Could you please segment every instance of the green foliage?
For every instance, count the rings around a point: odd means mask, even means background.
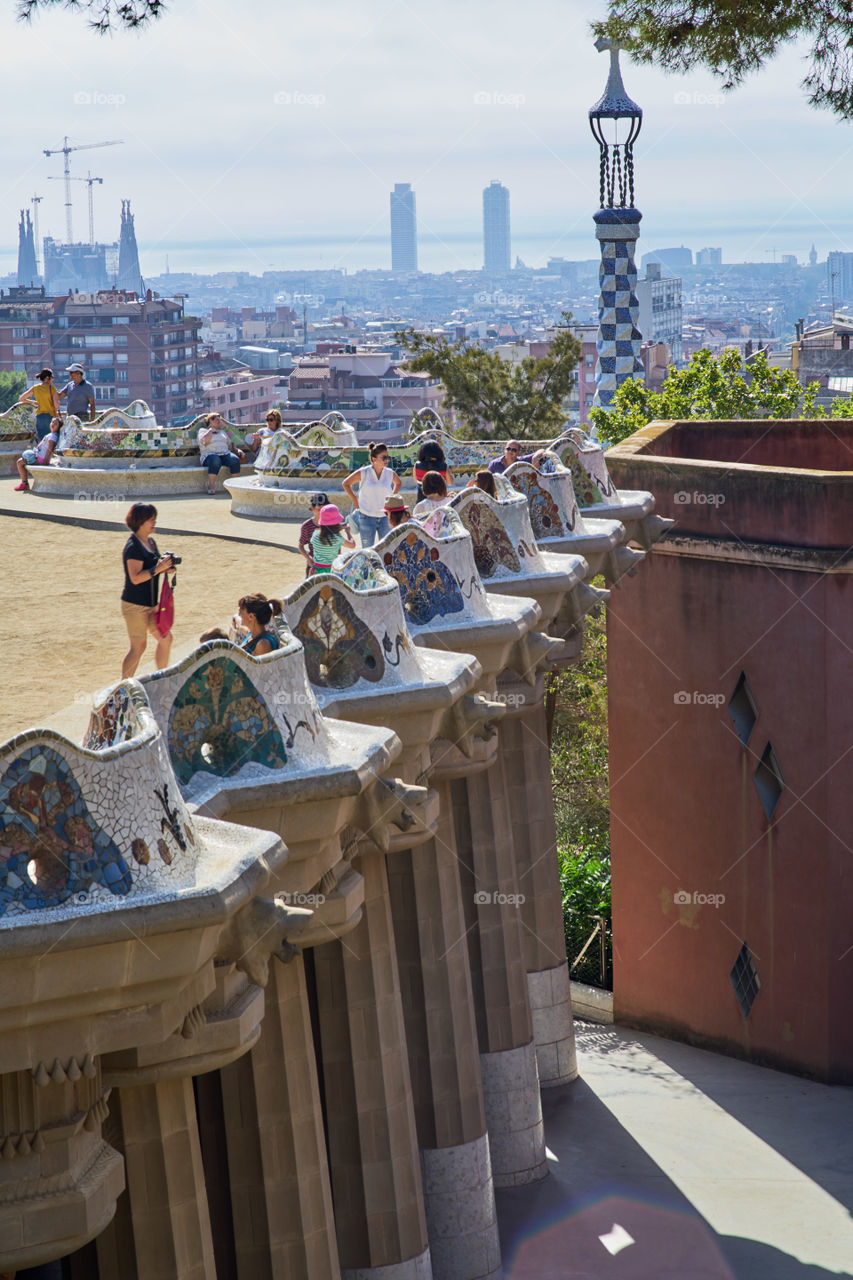
[[[834,419],[846,419],[853,418],[853,397],[844,398],[838,397],[831,403],[829,416]]]
[[[853,118],[853,7],[844,0],[814,0],[807,4],[780,3],[776,0],[610,0],[608,20],[592,24],[596,35],[607,35],[629,50],[637,61],[682,74],[696,67],[706,68],[719,78],[726,89],[733,88],[775,56],[786,45],[800,38],[810,43],[808,71],[802,85],[812,106],[830,109],[843,119]]]
[[[25,373],[19,371],[11,372],[0,372],[0,413],[7,411],[20,397],[27,388],[27,378]]]
[[[443,382],[445,390],[445,403],[461,423],[460,434],[469,438],[538,439],[557,434],[565,421],[564,401],[572,385],[581,345],[566,326],[559,330],[546,357],[538,359],[528,357],[515,364],[502,359],[498,354],[462,340],[451,343],[444,337],[409,329],[396,332],[395,339],[410,352],[407,369],[426,372]],[[572,317],[564,312],[563,321],[568,327]]]
[[[610,901],[610,876],[606,645],[605,618],[588,619],[580,662],[551,677],[547,702],[552,713],[551,768],[554,795],[564,923],[570,964],[582,949],[599,916],[606,916],[609,939]],[[571,976],[600,986],[600,941],[596,938]],[[609,982],[610,963],[609,946],[604,979]]]
[[[815,417],[816,382],[803,389],[792,371],[775,369],[769,365],[764,352],[757,352],[749,361],[749,380],[745,377],[741,354],[736,350],[726,350],[717,358],[706,348],[695,353],[688,367],[670,370],[659,393],[651,391],[639,380],[628,380],[620,386],[609,409],[595,407],[590,410],[589,417],[603,441],[613,445],[652,421],[696,418],[705,420]]]

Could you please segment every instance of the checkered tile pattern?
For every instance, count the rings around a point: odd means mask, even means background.
[[[599,325],[597,341],[596,388],[594,404],[608,408],[619,386],[626,380],[643,374],[640,348],[642,337],[637,327],[639,309],[635,290],[637,274],[634,258],[636,237],[600,241],[601,248],[599,314]]]

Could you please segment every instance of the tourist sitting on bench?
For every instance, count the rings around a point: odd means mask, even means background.
[[[59,434],[62,424],[61,418],[55,417],[50,424],[50,431],[40,439],[36,447],[26,449],[21,456],[16,459],[16,464],[20,478],[20,483],[14,487],[16,491],[29,491],[28,465],[48,466],[59,439]]]
[[[198,440],[202,466],[206,466],[208,473],[208,495],[214,495],[216,478],[222,466],[227,466],[232,476],[239,473],[241,462],[245,461],[245,455],[242,450],[233,446],[230,433],[222,424],[221,414],[211,413],[206,416],[206,424],[198,431]]]

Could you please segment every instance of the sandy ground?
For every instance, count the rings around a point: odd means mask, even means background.
[[[114,531],[91,530],[68,524],[0,515],[0,547],[5,565],[0,584],[0,742],[29,727],[52,723],[68,732],[68,723],[57,717],[62,708],[74,704],[73,724],[86,726],[93,693],[119,678],[128,640],[120,612],[122,581],[121,553],[127,534],[117,527]],[[155,534],[161,551],[172,551],[185,557],[177,578],[173,659],[191,651],[201,631],[227,623],[241,595],[257,591],[282,597],[303,579],[304,562],[297,552],[270,546],[255,546],[210,535],[190,536]],[[266,537],[265,526],[236,522],[239,535]],[[150,640],[137,674],[153,671],[153,644]],[[289,534],[295,544],[296,530]]]

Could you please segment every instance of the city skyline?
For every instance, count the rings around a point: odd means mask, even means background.
[[[3,85],[9,117],[26,100],[25,123],[8,137],[0,216],[0,275],[15,269],[18,211],[40,194],[40,234],[64,239],[60,165],[42,155],[67,133],[75,144],[121,138],[126,145],[85,157],[104,184],[95,190],[96,238],[116,240],[121,198],[134,201],[143,274],[160,274],[169,253],[173,270],[246,270],[379,267],[389,262],[388,193],[403,171],[418,194],[419,265],[425,270],[476,269],[481,263],[481,192],[496,171],[513,194],[513,254],[540,267],[551,256],[582,259],[596,256],[591,217],[597,205],[597,157],[585,114],[603,88],[608,64],[586,37],[598,7],[543,2],[540,26],[519,29],[503,45],[476,38],[496,11],[475,0],[463,15],[440,4],[424,15],[404,6],[390,30],[387,4],[332,5],[322,18],[309,12],[291,15],[263,0],[236,15],[224,0],[176,5],[146,32],[99,39],[74,13],[46,10],[28,28],[6,20],[9,69]],[[844,212],[851,129],[806,106],[797,84],[802,67],[791,49],[734,94],[724,95],[706,74],[672,78],[623,58],[626,88],[644,108],[647,121],[637,149],[643,252],[674,243],[722,245],[724,261],[767,261],[793,251],[803,261],[813,240],[820,255],[853,247],[853,219]],[[46,44],[70,69],[31,90],[32,66]],[[85,188],[74,184],[77,233],[84,227]],[[289,56],[270,55],[280,32]],[[89,166],[72,158],[72,172],[80,178]],[[442,78],[434,77],[433,57],[441,57]]]

